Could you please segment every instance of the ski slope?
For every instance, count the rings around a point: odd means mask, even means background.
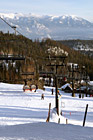
[[[63,114],[58,116],[54,110],[55,104],[55,93],[53,96],[51,93],[51,88],[53,87],[45,87],[45,91],[39,89],[34,93],[35,92],[29,93],[24,93],[22,89],[24,85],[10,84],[0,83],[0,140],[12,140],[17,140],[15,139],[22,140],[48,140],[46,139],[53,140],[51,139],[58,140],[79,140],[77,139],[84,140],[93,140],[93,97],[89,97],[79,98],[77,94],[76,97],[71,97],[71,94],[60,91],[60,94],[62,94],[62,98],[60,100],[60,110]],[[86,104],[88,104],[88,110],[85,125],[86,126],[82,128]],[[49,104],[50,102],[51,104],[50,123],[46,123],[46,120],[48,116]],[[44,100],[41,100],[41,95],[44,94]],[[58,121],[60,117],[60,124],[58,124]],[[68,124],[66,124],[66,119],[68,120]]]

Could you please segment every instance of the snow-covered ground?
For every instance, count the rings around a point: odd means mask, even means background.
[[[16,85],[10,84],[0,83],[0,140],[50,140],[54,139],[55,140],[79,140],[77,139],[84,140],[93,140],[93,97],[89,97],[79,98],[77,94],[76,97],[71,97],[71,94],[61,92],[62,96],[60,100],[60,111],[62,111],[62,117],[61,115],[57,116],[57,115],[53,108],[55,107],[55,93],[53,96],[51,93],[51,88],[47,87],[45,88],[46,90],[45,91],[38,89],[37,92],[29,93],[24,93],[22,89],[24,85]],[[82,127],[86,105],[87,103],[88,105],[88,111],[85,124],[85,127]],[[46,123],[46,120],[48,116],[49,104],[50,102],[51,104],[51,114],[50,123]],[[44,100],[41,100],[41,95],[44,94]],[[58,121],[60,117],[60,124],[58,124]],[[66,124],[66,119],[68,120],[68,124]]]

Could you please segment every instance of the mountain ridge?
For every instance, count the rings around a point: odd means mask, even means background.
[[[21,32],[21,33],[29,38],[33,39],[37,39],[50,38],[56,40],[73,39],[93,39],[93,23],[92,23],[85,19],[72,15],[55,16],[49,15],[41,15],[43,16],[31,14],[13,13],[8,14],[0,13],[0,17],[2,18],[12,25],[17,27],[17,30]],[[1,27],[0,30],[4,31],[8,29],[2,21],[0,20]]]

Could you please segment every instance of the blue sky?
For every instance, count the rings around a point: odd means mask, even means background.
[[[0,5],[0,13],[27,13],[25,14],[31,13],[41,15],[75,15],[86,19],[93,22],[93,0],[1,0]]]

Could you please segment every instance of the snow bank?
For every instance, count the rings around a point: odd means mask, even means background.
[[[93,140],[93,128],[86,128],[78,126],[69,125],[65,125],[53,123],[31,123],[33,124],[28,124],[18,125],[10,126],[0,127],[0,140]]]

